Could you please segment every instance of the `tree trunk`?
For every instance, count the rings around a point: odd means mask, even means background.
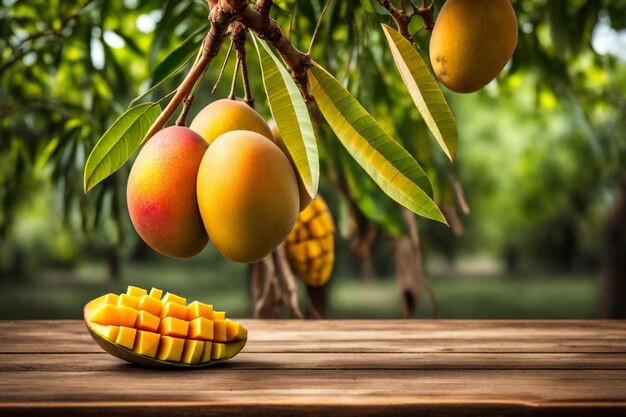
[[[603,270],[601,276],[599,313],[602,318],[621,319],[626,318],[626,177],[620,181],[615,202],[608,215],[605,228],[605,258]]]
[[[400,299],[404,317],[411,318],[415,316],[418,306],[420,290],[425,290],[426,294],[429,298],[433,308],[433,316],[437,316],[437,306],[432,292],[425,279],[417,225],[415,218],[412,212],[401,206],[401,210],[407,226],[408,236],[397,238],[394,243],[396,270],[396,275],[400,293]]]

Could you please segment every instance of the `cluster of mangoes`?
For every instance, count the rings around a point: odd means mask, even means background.
[[[295,227],[286,239],[285,246],[288,259],[291,267],[297,275],[301,277],[304,282],[312,286],[322,286],[327,282],[332,272],[335,258],[334,247],[334,223],[329,208],[320,195],[298,215]]]
[[[451,90],[462,93],[470,93],[478,90],[487,84],[497,76],[509,60],[514,52],[518,37],[517,19],[510,0],[447,0],[442,7],[435,24],[430,41],[430,59],[437,78]]]
[[[210,239],[219,252],[233,261],[249,263],[262,259],[283,242],[293,228],[301,206],[305,206],[310,200],[283,144],[277,140],[265,120],[244,102],[224,99],[213,102],[200,111],[188,128],[183,126],[174,126],[163,129],[150,139],[140,152],[131,169],[127,187],[127,202],[131,220],[140,237],[155,250],[165,255],[178,258],[192,257],[201,251]]]

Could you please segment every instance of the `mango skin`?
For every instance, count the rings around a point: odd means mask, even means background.
[[[288,158],[296,174],[298,185],[300,206],[299,210],[300,212],[303,210],[311,203],[312,199],[307,190],[305,186],[301,177],[298,172],[292,157],[288,150],[288,149],[281,136],[277,126],[274,120],[270,120],[268,123],[276,143],[283,152]]]
[[[186,127],[172,126],[159,131],[144,145],[132,167],[127,184],[127,204],[131,220],[138,234],[148,245],[161,254],[176,258],[189,258],[200,252],[208,243],[208,236],[202,224],[196,197],[196,179],[201,160],[208,146],[201,136]]]
[[[197,180],[197,191],[198,203],[204,225],[214,245],[221,254],[236,262],[251,263],[264,258],[283,242],[294,226],[299,210],[298,186],[295,173],[288,159],[275,143],[258,133],[240,130],[228,132],[220,136],[210,145],[200,165]]]
[[[235,130],[249,130],[260,134],[271,140],[274,140],[271,130],[263,118],[253,109],[243,102],[229,99],[222,99],[213,102],[202,109],[193,120],[189,127],[205,139],[208,144],[211,144],[216,138],[224,133]]]
[[[480,89],[494,79],[504,67],[514,52],[518,37],[517,19],[513,8],[509,0],[447,0],[442,7],[434,27],[430,41],[430,58],[435,74],[442,83],[451,90],[460,93],[470,93]]]

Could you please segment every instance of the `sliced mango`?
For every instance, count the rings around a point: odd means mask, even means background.
[[[189,339],[185,341],[183,353],[181,361],[187,364],[194,364],[199,362],[202,355],[203,350],[204,346],[204,341],[196,340],[191,340]]]
[[[180,361],[185,343],[185,339],[167,336],[161,336],[159,346],[157,353],[157,359],[164,361]]]
[[[162,309],[160,316],[161,318],[170,317],[174,317],[183,320],[187,320],[188,309],[187,305],[179,304],[173,301],[168,301],[170,302],[165,303]]]
[[[247,329],[235,321],[227,320],[225,311],[214,311],[212,305],[193,300],[189,305],[183,304],[187,299],[168,292],[163,296],[162,291],[154,288],[149,292],[139,287],[129,286],[126,292],[121,294],[107,294],[91,301],[85,306],[84,315],[86,323],[94,340],[109,353],[122,359],[149,366],[168,367],[203,367],[232,358],[241,351],[247,340]]]
[[[116,344],[131,349],[133,348],[137,331],[135,328],[120,326],[116,339]]]
[[[161,335],[157,333],[147,331],[139,330],[137,333],[134,347],[134,351],[139,354],[147,356],[154,358],[156,355]]]

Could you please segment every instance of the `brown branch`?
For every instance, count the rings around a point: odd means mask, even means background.
[[[265,16],[269,16],[270,11],[273,4],[273,0],[258,0],[254,6],[257,11],[261,14]]]
[[[289,310],[292,317],[303,319],[304,316],[299,308],[297,287],[294,276],[287,260],[284,244],[282,244],[277,247],[273,253],[273,256],[275,261],[277,276],[284,303]]]
[[[246,49],[247,29],[239,21],[232,24],[233,30],[231,35],[237,56],[237,60],[240,65],[242,79],[244,91],[244,101],[252,108],[254,108],[254,100],[252,96],[248,75],[246,56]]]
[[[263,15],[253,7],[245,7],[238,16],[238,20],[255,33],[260,38],[271,44],[279,53],[287,65],[291,73],[299,87],[305,99],[309,100],[311,96],[308,90],[308,83],[306,70],[312,66],[310,56],[300,51],[292,44],[279,27],[275,20]]]
[[[179,126],[185,126],[186,118],[193,102],[195,98],[195,94],[191,94],[186,97],[183,101],[183,108],[181,112],[181,113],[176,121],[176,125]]]
[[[226,36],[228,27],[235,18],[237,14],[241,12],[242,8],[248,6],[248,0],[219,0],[212,8],[209,17],[211,23],[211,27],[204,41],[202,52],[200,57],[187,75],[166,107],[157,119],[153,124],[144,138],[144,142],[164,127],[184,99],[192,89],[207,67],[217,54]]]
[[[412,37],[408,29],[412,18],[416,15],[420,16],[424,22],[424,28],[430,32],[434,26],[434,0],[427,6],[425,0],[422,1],[422,6],[420,7],[415,6],[411,0],[410,3],[412,7],[412,11],[407,13],[405,10],[398,9],[392,4],[391,0],[378,0],[379,4],[386,9],[394,21],[401,35],[413,43]]]

